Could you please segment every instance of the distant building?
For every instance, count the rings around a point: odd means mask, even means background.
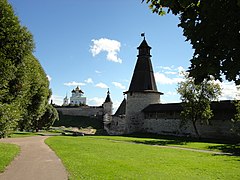
[[[61,106],[68,106],[69,104],[69,100],[67,96],[67,94],[63,100],[63,105]]]
[[[55,106],[59,114],[59,119],[61,119],[57,122],[57,126],[74,127],[90,127],[90,126],[94,128],[103,128],[103,117],[111,117],[112,113],[112,103],[109,90],[107,91],[107,95],[105,101],[99,106],[90,106],[86,104],[86,99],[80,99],[84,97],[80,96],[82,91],[78,88],[77,88],[72,91],[72,101],[77,104],[69,104],[67,94],[63,101],[63,105],[61,106]]]
[[[110,97],[110,93],[108,89],[107,94],[107,95],[105,100],[102,105],[98,106],[88,106],[86,103],[86,97],[84,97],[82,96],[83,92],[79,87],[75,87],[77,88],[72,90],[72,95],[70,98],[70,104],[67,96],[67,94],[63,100],[63,104],[62,106],[58,106],[56,107],[58,111],[62,113],[64,115],[83,116],[93,117],[94,116],[102,116],[106,114],[111,115],[112,115],[112,109],[113,111],[112,104],[113,104]]]
[[[71,91],[72,95],[70,98],[70,103],[68,98],[66,94],[65,98],[63,100],[63,105],[61,106],[77,105],[86,105],[86,97],[83,97],[84,92],[77,86],[76,88]]]

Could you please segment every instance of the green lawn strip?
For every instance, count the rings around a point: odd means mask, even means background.
[[[55,131],[57,132],[53,131],[47,131],[31,132],[25,132],[17,131],[13,133],[13,135],[12,133],[10,137],[13,138],[25,137],[36,136],[52,135],[61,135],[61,132]]]
[[[19,155],[20,149],[20,147],[16,145],[12,144],[2,143],[0,143],[0,172],[3,172],[7,165],[11,164],[10,163],[14,158],[18,153]]]
[[[133,137],[113,136],[97,136],[93,138],[95,138],[106,139],[116,141],[124,141],[128,142],[144,144],[148,145],[152,145],[169,146],[180,147],[194,149],[206,150],[218,152],[231,153],[235,154],[240,155],[240,144],[226,144],[220,143],[200,142],[195,142],[187,140],[183,138],[178,138],[172,137],[172,139],[168,138],[169,139],[157,138],[158,139],[152,138],[141,138]]]
[[[110,141],[107,139],[96,137],[62,137],[52,137],[47,139],[46,142],[56,153],[62,160],[70,175],[70,179],[74,180],[77,179],[240,179],[240,173],[239,169],[240,165],[240,157],[234,156],[223,156],[197,152],[185,151],[173,149],[160,148],[156,146],[149,146],[142,144],[127,143],[119,141]]]
[[[17,131],[10,135],[11,138],[26,137],[35,136],[39,136],[39,134],[34,132],[23,132]]]

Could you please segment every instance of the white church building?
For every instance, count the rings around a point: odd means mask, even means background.
[[[76,88],[71,91],[72,92],[72,96],[70,98],[70,103],[68,97],[67,98],[67,94],[63,101],[63,106],[74,105],[86,105],[86,97],[83,96],[84,92],[77,86]]]

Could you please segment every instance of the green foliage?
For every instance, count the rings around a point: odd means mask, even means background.
[[[119,141],[113,137],[105,137],[113,139],[109,140],[104,137],[85,136],[80,138],[70,137],[53,137],[49,138],[45,141],[56,153],[61,159],[68,171],[71,179],[239,179],[240,177],[239,167],[240,163],[240,158],[232,156],[214,156],[208,153],[193,152],[184,150],[173,149],[134,143],[128,143]],[[130,141],[133,139],[126,137],[122,137],[123,141]],[[137,138],[138,140],[142,140],[141,138]]]
[[[45,113],[48,102],[50,96],[49,83],[45,73],[37,59],[32,54],[34,44],[32,36],[26,27],[22,26],[9,3],[5,0],[1,0],[0,3],[0,138],[8,135],[10,131],[11,131],[18,127],[21,129],[32,129],[37,127],[37,123],[40,117]]]
[[[4,171],[7,165],[11,164],[10,163],[14,158],[20,151],[20,149],[17,145],[2,143],[0,143],[0,153],[1,151],[0,156],[0,173]]]
[[[233,125],[233,129],[232,127],[233,132],[240,136],[240,100],[235,100],[234,102],[236,109],[236,115],[235,113],[233,120],[232,118]]]
[[[12,8],[6,0],[1,0],[0,3],[0,121],[1,127],[0,131],[1,137],[7,136],[7,134],[17,126],[17,122],[20,120],[22,113],[22,102],[23,90],[22,92],[23,85],[21,79],[22,75],[19,70],[22,65],[24,57],[28,54],[32,52],[34,46],[33,44],[32,35],[28,32],[26,28],[21,26],[17,16],[15,16]]]
[[[32,55],[28,55],[24,60],[24,62],[25,66],[21,69],[24,71],[25,75],[24,81],[27,86],[25,99],[25,107],[24,105],[25,112],[23,117],[19,123],[20,130],[21,129],[29,130],[32,129],[38,129],[38,122],[39,120],[44,114],[48,105],[48,100],[50,96],[49,83],[49,82],[45,73],[37,59]]]
[[[182,120],[182,124],[186,124],[186,122],[190,120],[192,123],[195,130],[196,136],[200,136],[197,129],[196,124],[197,121],[208,121],[213,115],[210,106],[212,100],[217,100],[221,93],[220,85],[216,83],[215,84],[213,80],[209,81],[205,79],[202,83],[198,84],[196,84],[193,78],[185,76],[186,80],[182,82],[180,82],[177,90],[181,97],[183,107],[183,111],[181,112]]]
[[[175,15],[179,15],[180,22],[178,26],[183,28],[183,33],[187,41],[190,41],[195,52],[191,61],[191,65],[189,69],[190,75],[195,78],[196,82],[201,82],[206,78],[210,79],[211,75],[217,79],[222,80],[220,75],[225,75],[225,78],[229,81],[235,81],[236,84],[240,84],[240,78],[239,80],[240,72],[239,68],[240,66],[240,36],[239,32],[240,26],[240,0],[183,0],[142,0],[148,3],[153,12],[162,15],[164,14],[163,7],[168,9],[168,12],[172,12]]]
[[[20,118],[20,112],[16,104],[4,104],[0,103],[0,138],[4,138],[5,137],[10,133],[16,129],[17,123]]]
[[[0,3],[0,57],[2,61],[2,59],[11,60],[13,64],[17,64],[21,63],[25,55],[31,53],[34,47],[33,39],[31,33],[28,31],[26,27],[20,25],[20,23],[17,16],[15,16],[14,12],[11,6],[7,1],[8,0],[1,0]]]
[[[48,104],[45,112],[43,116],[42,115],[38,122],[38,127],[36,128],[41,129],[43,129],[43,127],[49,129],[51,125],[52,126],[56,120],[59,120],[59,118],[57,110],[50,104]]]

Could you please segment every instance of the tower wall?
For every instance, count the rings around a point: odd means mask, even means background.
[[[104,111],[103,109],[104,113],[105,114],[112,115],[112,108],[113,110],[112,105],[114,103],[110,102],[105,102],[104,104],[103,102],[103,107]]]
[[[147,91],[149,92],[129,92],[127,93],[126,112],[126,133],[132,133],[141,131],[142,129],[144,117],[142,110],[150,104],[153,104],[160,103],[160,93],[158,92],[151,92]]]

